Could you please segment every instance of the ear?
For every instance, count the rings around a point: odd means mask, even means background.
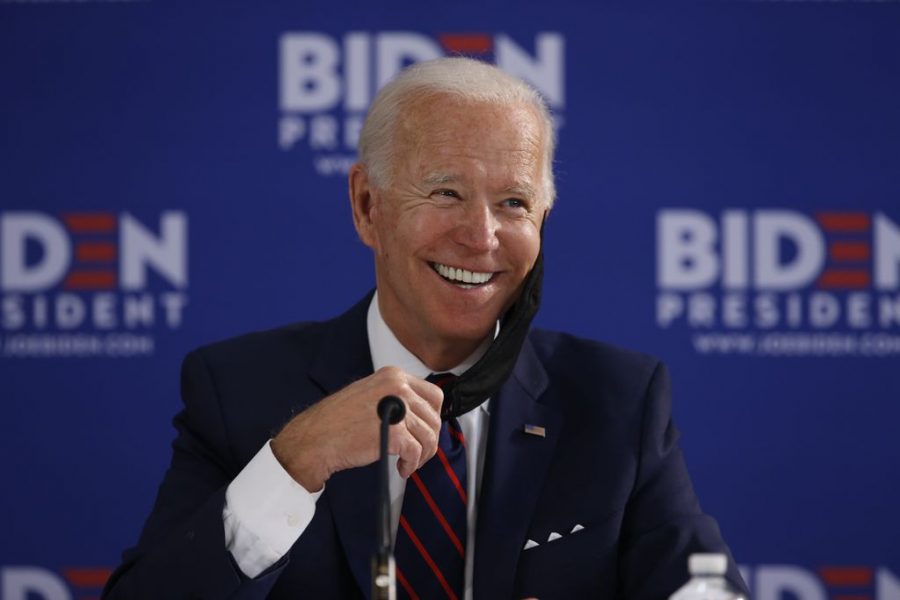
[[[370,248],[375,248],[375,234],[372,216],[374,204],[373,189],[366,167],[360,163],[356,163],[351,167],[348,177],[348,186],[354,225],[361,241]]]

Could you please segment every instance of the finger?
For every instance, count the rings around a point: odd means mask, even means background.
[[[423,422],[436,433],[441,429],[441,420],[439,410],[420,396],[409,394],[404,399],[407,409],[407,414],[414,415]]]
[[[402,459],[397,461],[397,468],[398,472],[403,479],[408,479],[415,470],[415,465],[411,465]]]
[[[420,444],[410,432],[404,427],[400,425],[396,430],[391,432],[391,439],[389,442],[389,448],[393,446],[394,452],[389,449],[389,453],[398,455],[398,470],[404,478],[409,477],[419,466],[422,449]]]
[[[436,429],[429,423],[412,413],[408,413],[405,422],[408,432],[413,436],[420,446],[420,457],[417,469],[433,457],[437,450],[440,431],[440,424]]]
[[[437,411],[439,412],[444,398],[443,390],[438,386],[427,381],[410,375],[407,379],[408,384],[412,390],[422,398]]]

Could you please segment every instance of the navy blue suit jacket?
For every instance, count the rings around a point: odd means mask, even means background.
[[[593,598],[664,599],[687,579],[687,555],[696,551],[727,551],[714,520],[701,512],[677,443],[678,435],[670,419],[669,379],[664,366],[653,358],[562,334],[533,330],[523,348],[513,373],[492,402],[475,546],[474,593],[476,598]],[[335,473],[318,501],[313,520],[286,557],[255,580],[244,577],[225,548],[222,513],[226,487],[266,441],[298,411],[373,371],[366,332],[367,297],[344,315],[323,323],[303,323],[202,347],[187,356],[182,369],[183,410],[177,417],[172,461],[137,546],[123,554],[123,563],[108,582],[105,598],[368,598],[370,558],[376,546],[376,465]],[[524,433],[525,423],[545,427],[546,438]],[[729,578],[743,586],[732,560]],[[527,539],[539,542],[539,547],[522,550]],[[564,537],[547,543],[551,531]],[[569,533],[577,523],[585,529]]]

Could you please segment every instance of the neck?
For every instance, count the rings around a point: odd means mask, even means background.
[[[379,293],[376,303],[380,319],[401,346],[432,372],[448,371],[469,363],[473,364],[487,349],[496,334],[496,323],[482,336],[474,340],[470,338],[449,338],[433,335],[425,335],[407,322],[388,311],[383,310],[383,298]]]
[[[401,327],[397,327],[386,319],[386,323],[393,332],[399,342],[433,372],[441,372],[448,371],[458,366],[473,354],[482,345],[489,334],[483,338],[475,341],[467,340],[450,340],[437,338],[431,339],[424,339],[420,336],[412,335]]]

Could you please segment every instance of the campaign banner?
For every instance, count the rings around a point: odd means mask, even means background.
[[[350,2],[176,3],[169,0],[0,0],[0,352],[0,446],[5,474],[0,503],[0,600],[96,598],[124,548],[135,544],[170,457],[181,360],[192,348],[239,334],[338,315],[374,286],[371,252],[355,237],[345,182],[366,110],[379,87],[412,62],[459,54],[485,60],[530,83],[548,101],[559,142],[555,165],[558,200],[546,223],[544,300],[534,324],[660,356],[673,374],[674,416],[702,508],[716,518],[757,600],[900,599],[900,519],[897,514],[900,404],[900,146],[900,2],[740,0],[651,3],[522,2],[515,7],[473,3],[364,6]]]

